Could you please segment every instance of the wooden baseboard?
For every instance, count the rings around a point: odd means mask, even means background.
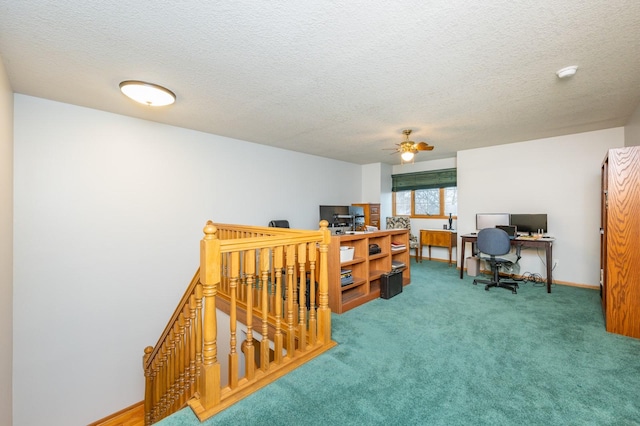
[[[595,286],[586,284],[575,283],[563,281],[559,281],[553,280],[553,284],[555,284],[567,286],[576,287],[594,290],[599,290],[599,286]]]
[[[144,426],[144,401],[132,405],[106,417],[88,425],[89,426]]]

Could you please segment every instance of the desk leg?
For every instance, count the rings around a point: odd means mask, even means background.
[[[461,244],[461,260],[460,265],[461,263],[460,275],[460,279],[463,279],[463,276],[465,264],[465,248],[466,244],[464,240],[463,240]]]
[[[547,243],[546,250],[547,277],[547,293],[551,293],[552,275],[552,245],[551,243]]]
[[[449,267],[453,266],[452,265],[452,249],[450,245],[449,247]]]

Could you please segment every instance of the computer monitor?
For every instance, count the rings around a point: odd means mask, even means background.
[[[322,205],[319,205],[319,220],[327,220],[330,226],[335,225],[341,225],[344,220],[336,216],[350,216],[350,210],[348,206]]]
[[[516,226],[519,234],[524,233],[532,234],[537,233],[542,229],[542,233],[547,233],[547,214],[511,214],[510,225]]]
[[[498,225],[510,225],[510,217],[509,213],[477,213],[476,216],[476,230],[481,230],[487,228],[494,228]]]
[[[357,218],[358,217],[364,217],[364,208],[361,206],[350,206],[348,207],[349,211],[349,214]]]

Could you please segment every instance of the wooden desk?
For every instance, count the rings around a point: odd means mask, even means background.
[[[431,248],[432,246],[448,248],[449,256],[449,266],[452,266],[452,248],[457,246],[457,232],[450,230],[426,229],[421,229],[420,233],[418,251],[416,261],[418,262],[422,262],[422,248],[424,245],[428,245],[429,260],[431,260]]]
[[[554,239],[550,238],[530,239],[523,239],[518,238],[511,240],[511,246],[521,247],[544,248],[546,253],[547,287],[547,293],[551,293],[552,275],[552,246]],[[472,243],[472,254],[476,253],[475,245],[477,241],[477,235],[473,234],[461,235],[462,242],[461,253],[461,258],[460,279],[463,278],[465,255],[465,249],[466,243]]]

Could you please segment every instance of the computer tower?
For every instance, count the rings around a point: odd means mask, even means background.
[[[467,257],[466,259],[467,271],[467,275],[470,276],[474,277],[479,275],[480,269],[480,258],[473,256],[475,257]]]
[[[402,270],[392,271],[388,273],[382,275],[380,279],[380,297],[384,299],[389,299],[395,296],[403,291],[403,287]]]

